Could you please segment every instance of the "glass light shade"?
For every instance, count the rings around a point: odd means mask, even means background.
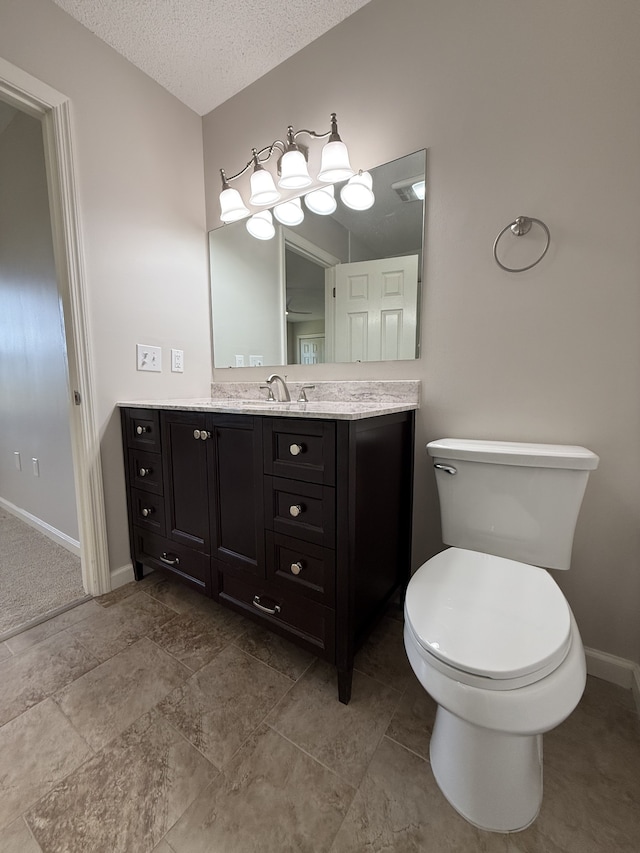
[[[278,222],[286,226],[295,226],[300,224],[304,219],[304,212],[303,212],[300,199],[296,198],[282,203],[273,208],[273,213]]]
[[[273,204],[279,200],[281,196],[276,187],[273,179],[270,173],[266,170],[262,168],[257,168],[252,174],[250,180],[251,191],[250,204],[260,206]]]
[[[285,189],[300,189],[311,185],[312,180],[309,174],[304,154],[298,150],[290,150],[283,155],[280,162],[281,176],[278,182],[279,186]]]
[[[274,237],[275,233],[272,216],[270,210],[265,210],[255,214],[247,221],[246,226],[249,233],[254,237],[261,240],[268,240]]]
[[[220,194],[221,220],[225,223],[233,222],[242,219],[250,214],[249,209],[245,206],[241,196],[238,190],[231,188],[226,188]]]
[[[332,185],[312,191],[305,196],[305,203],[309,210],[320,215],[328,215],[332,213],[336,210],[337,204],[335,198],[335,190],[333,185]]]
[[[372,178],[370,172],[361,172],[351,178],[348,182],[342,189],[340,195],[342,202],[348,207],[355,210],[365,210],[373,206],[375,198],[372,188]]]
[[[321,167],[317,178],[321,181],[329,183],[334,183],[345,180],[354,175],[354,171],[350,165],[348,151],[346,145],[341,141],[330,141],[322,148]]]

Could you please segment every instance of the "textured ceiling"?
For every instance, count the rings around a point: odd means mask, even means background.
[[[366,4],[370,0],[53,0],[56,4],[96,35],[199,114],[204,115],[256,80]]]

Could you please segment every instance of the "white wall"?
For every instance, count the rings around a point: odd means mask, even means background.
[[[288,124],[322,130],[335,110],[354,165],[367,168],[427,146],[428,188],[421,360],[412,363],[287,367],[291,378],[420,378],[424,403],[417,419],[415,565],[441,548],[437,499],[424,445],[428,439],[445,435],[585,444],[601,456],[600,468],[591,477],[577,529],[572,571],[560,577],[588,646],[640,662],[640,259],[638,229],[640,218],[640,61],[640,4],[632,0],[538,0],[532,4],[499,0],[376,0],[204,118],[208,227],[218,226],[216,170],[239,168],[241,156],[280,137]],[[543,219],[551,229],[552,245],[543,263],[517,276],[499,270],[492,257],[493,238],[521,213]],[[232,378],[227,371],[214,370],[216,382]],[[265,371],[246,371],[243,378],[261,379]]]
[[[65,344],[54,262],[41,122],[19,111],[0,136],[0,498],[29,513],[72,540],[78,541],[78,530],[70,439]],[[14,466],[14,452],[20,453],[21,471]],[[32,460],[38,458],[39,477],[34,476]]]
[[[92,352],[95,373],[111,569],[115,570],[130,562],[119,415],[113,406],[118,399],[201,396],[209,393],[211,369],[207,252],[204,222],[204,197],[201,118],[81,26],[49,0],[0,0],[0,56],[68,96],[72,104],[81,219],[85,257]],[[162,374],[136,372],[135,343],[162,345],[165,365]],[[176,375],[169,371],[170,347],[184,349],[185,373]]]

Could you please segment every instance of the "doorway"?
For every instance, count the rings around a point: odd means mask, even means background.
[[[66,346],[67,426],[70,430],[71,451],[83,590],[90,595],[99,595],[109,591],[111,586],[107,545],[98,425],[94,407],[94,390],[93,369],[90,353],[86,305],[86,282],[82,252],[72,140],[72,131],[69,99],[46,84],[0,58],[0,98],[4,103],[21,111],[41,122],[54,258],[64,341]]]

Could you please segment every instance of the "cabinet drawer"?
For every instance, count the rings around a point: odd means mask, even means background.
[[[265,476],[265,518],[266,526],[279,533],[331,548],[335,545],[335,492],[333,488],[315,484],[299,482],[273,477]]]
[[[160,495],[156,495],[151,493],[136,489],[131,489],[131,507],[133,522],[136,526],[145,528],[162,536],[166,534],[165,519],[164,498]]]
[[[154,453],[134,448],[129,451],[129,486],[159,495],[163,494],[163,480],[161,454]]]
[[[264,449],[265,454],[264,471],[268,474],[327,485],[335,485],[335,424],[326,422],[288,419],[265,418],[263,427],[265,436]]]
[[[330,607],[335,606],[335,551],[275,533],[266,532],[267,553],[266,562],[268,578],[278,587],[294,589],[298,594],[325,604]]]
[[[125,426],[126,442],[128,447],[143,449],[154,451],[160,451],[159,411],[150,409],[128,409],[125,413]]]
[[[178,579],[185,582],[208,595],[211,595],[211,579],[210,560],[208,556],[149,532],[134,527],[134,544],[135,558],[144,564],[170,573]]]
[[[333,662],[335,655],[335,615],[333,610],[299,596],[294,593],[263,582],[242,579],[231,573],[223,572],[220,578],[220,600],[234,605],[247,614],[265,623],[282,635],[290,637],[314,653]]]

